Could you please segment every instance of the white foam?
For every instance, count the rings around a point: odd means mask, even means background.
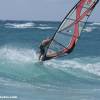
[[[86,28],[82,30],[85,32],[91,32],[95,29],[97,28],[95,27],[86,27]]]
[[[87,72],[100,76],[100,57],[82,57],[80,58],[75,58],[68,60],[59,60],[55,59],[47,61],[43,64],[46,66],[49,66],[55,68],[60,69],[64,71],[65,71],[69,68],[78,69],[80,69]],[[10,62],[19,63],[23,64],[24,63],[36,63],[38,61],[38,57],[36,52],[34,50],[30,49],[20,49],[12,47],[10,47],[4,46],[6,47],[1,47],[0,50],[0,59],[3,59],[3,61],[7,61],[6,60]]]
[[[7,28],[17,28],[21,29],[25,28],[23,29],[28,28],[35,28],[43,30],[48,29],[53,29],[55,27],[50,27],[45,24],[40,24],[40,26],[35,26],[35,23],[29,22],[31,23],[27,22],[29,23],[6,23],[5,26]]]
[[[76,58],[69,60],[62,60],[64,61],[60,60],[52,60],[45,63],[46,67],[47,65],[50,66],[51,66],[55,68],[58,68],[64,71],[68,69],[68,68],[79,69],[80,69],[87,72],[100,76],[100,57],[93,57],[95,58],[91,57],[84,57],[86,58],[82,57],[84,58]]]
[[[38,24],[43,27],[48,26],[47,24]]]
[[[53,29],[55,27],[33,27],[35,28],[43,30],[49,29]]]
[[[36,25],[34,24],[36,23],[7,23],[6,22],[5,27],[10,28],[31,28]]]
[[[99,22],[96,22],[89,25],[92,25],[90,26],[97,25],[99,26],[100,24]]]
[[[0,59],[3,59],[8,61],[8,60],[12,62],[16,62],[27,63],[32,63],[32,62],[37,60],[37,56],[35,51],[31,49],[20,49],[12,47],[8,47],[7,46],[0,48]]]

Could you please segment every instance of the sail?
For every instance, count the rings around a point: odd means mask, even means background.
[[[100,0],[80,0],[70,11],[65,17],[60,25],[58,29],[52,37],[51,40],[52,40],[48,46],[46,50],[46,55],[52,56],[53,54],[53,56],[56,55],[54,56],[59,55],[63,55],[67,53],[68,54],[72,52],[76,44],[78,39],[79,39],[80,35],[80,34],[82,31],[91,13],[98,2]]]

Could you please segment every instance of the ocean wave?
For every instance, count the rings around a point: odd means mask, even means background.
[[[45,84],[48,84],[54,82],[55,85],[57,83],[62,84],[61,80],[66,82],[68,81],[67,78],[69,79],[69,76],[73,81],[73,82],[75,81],[74,78],[78,79],[78,78],[82,80],[84,79],[89,80],[94,80],[95,83],[95,80],[100,80],[100,57],[89,57],[75,58],[68,60],[61,60],[53,59],[49,61],[47,61],[43,63],[39,63],[38,60],[38,56],[35,50],[30,49],[26,49],[10,47],[5,46],[5,47],[0,48],[0,76],[2,75],[8,78],[14,79],[25,82],[29,82],[33,83],[35,82],[41,84],[42,80],[44,82],[45,80]],[[43,78],[46,77],[45,79]],[[56,81],[55,79],[56,77]]]
[[[99,26],[100,26],[100,25],[99,21],[98,23],[96,22],[89,25],[94,26],[95,25]]]
[[[27,22],[29,23],[6,23],[5,26],[7,28],[23,28],[21,29],[25,28],[23,29],[27,28],[31,28],[36,25],[34,24],[36,23],[31,23]]]
[[[6,61],[16,62],[19,63],[17,62],[26,63],[32,63],[33,61],[33,56],[35,61],[37,58],[35,51],[30,49],[22,49],[11,47],[3,46],[5,47],[0,48],[0,54],[1,58],[0,59],[4,59]]]
[[[46,65],[51,66],[55,68],[59,68],[65,70],[67,68],[75,68],[75,69],[79,68],[90,73],[96,74],[96,75],[100,76],[100,66],[99,68],[100,64],[100,57],[93,57],[95,58],[87,57],[83,57],[81,58],[74,58],[70,60],[59,60],[55,59],[54,61],[54,59],[46,62],[43,64]],[[8,61],[20,63],[34,63],[38,62],[38,56],[35,50],[29,49],[23,49],[11,47],[3,46],[5,47],[0,48],[0,59],[3,59],[4,61]]]
[[[85,57],[81,58],[76,58],[69,60],[62,60],[64,61],[60,60],[53,60],[46,63],[45,64],[49,66],[53,66],[52,67],[60,69],[64,71],[67,71],[69,67],[70,68],[77,69],[78,70],[79,69],[86,72],[99,76],[100,76],[100,66],[99,68],[100,64],[100,57],[91,57],[93,58],[89,57]],[[79,73],[74,73],[77,74]],[[81,73],[80,74],[81,76]],[[85,74],[84,75],[85,77]]]
[[[95,27],[87,27],[83,29],[83,32],[91,32],[95,29],[97,28]]]
[[[40,30],[52,29],[56,27],[50,27],[44,24],[40,24],[40,26],[35,26],[35,23],[12,23],[14,24],[10,23],[6,23],[5,26],[7,28],[15,28],[20,29],[31,28],[42,29]]]
[[[38,24],[43,27],[48,26],[47,24]]]
[[[34,28],[43,30],[54,29],[56,28],[54,27],[45,27],[47,26],[43,27],[42,26],[38,27],[34,27]]]
[[[85,58],[76,58],[69,60],[62,60],[64,61],[60,60],[51,60],[44,63],[44,65],[50,66],[55,68],[59,68],[65,70],[67,68],[73,68],[77,69],[77,68],[81,69],[90,73],[96,74],[96,75],[100,76],[100,66],[99,68],[100,64],[100,57],[96,57],[92,58],[91,57],[87,57]],[[11,47],[5,47],[7,46],[0,48],[0,59],[3,59],[4,61],[8,61],[20,63],[34,63],[38,62],[38,56],[36,52],[37,51],[35,51],[31,49],[22,49]]]
[[[25,87],[30,88],[34,87],[33,85],[25,83],[21,83],[20,81],[20,83],[11,79],[7,78],[0,77],[0,86],[3,86],[1,85],[9,87],[7,86],[10,86],[20,88],[27,88]],[[39,88],[41,87],[37,87],[35,86],[35,88]]]

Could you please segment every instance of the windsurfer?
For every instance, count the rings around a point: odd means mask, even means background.
[[[44,61],[47,60],[47,55],[46,57],[45,50],[46,48],[49,44],[51,40],[52,39],[48,38],[44,40],[43,40],[40,45],[39,47],[40,51],[39,58],[40,61]]]
[[[92,1],[93,0],[79,0],[79,1],[70,11],[65,17],[61,23],[57,30],[54,34],[52,38],[53,39],[49,39],[43,40],[40,46],[40,51],[39,60],[42,61],[49,60],[53,58],[56,58],[62,56],[66,54],[70,54],[73,51],[76,44],[80,36],[80,34],[85,26],[87,22],[87,20],[89,17],[92,11],[96,5],[99,1],[100,0],[96,0]],[[88,2],[89,3],[87,7],[87,2],[88,1]],[[84,8],[85,6],[85,10]]]
[[[50,53],[46,55],[46,49],[45,51],[46,48],[52,40],[50,38],[46,38],[48,39],[43,40],[40,45],[39,47],[40,51],[39,58],[40,61],[44,61],[49,60],[56,57],[61,54],[61,52],[55,53],[52,54],[52,50],[51,52],[48,52]]]

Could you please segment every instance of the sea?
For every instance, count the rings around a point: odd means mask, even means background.
[[[61,22],[45,21],[27,21],[5,20],[1,20],[0,23],[0,100],[100,100],[100,23],[92,22],[88,22],[82,33],[74,50],[72,53],[66,56],[56,59],[49,60],[42,63],[38,61],[39,45],[42,40],[53,35],[57,29],[60,23]]]

